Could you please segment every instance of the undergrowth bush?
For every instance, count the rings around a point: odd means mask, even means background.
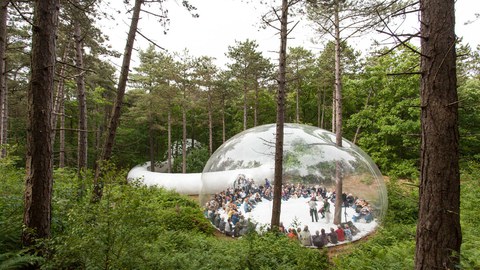
[[[462,171],[461,178],[461,215],[462,237],[463,235],[461,250],[461,265],[463,269],[480,269],[480,211],[478,210],[480,206],[480,163],[468,163]]]
[[[280,237],[270,234],[260,237],[255,234],[236,241],[225,241],[212,237],[213,227],[203,215],[197,203],[186,197],[163,189],[147,187],[137,184],[124,185],[122,176],[111,173],[106,176],[103,199],[97,203],[91,203],[88,196],[76,197],[75,184],[59,184],[63,181],[69,183],[74,177],[65,171],[57,177],[57,188],[54,214],[61,220],[55,228],[59,229],[48,243],[52,254],[44,265],[45,269],[71,268],[78,269],[258,269],[320,269],[326,269],[327,262],[326,255],[313,250],[303,248],[296,242],[292,242],[284,236]]]
[[[416,218],[418,214],[418,192],[415,186],[397,181],[390,181],[387,186],[389,195],[389,210],[379,230],[367,240],[346,245],[347,252],[337,255],[328,263],[326,249],[319,250],[306,248],[282,235],[268,233],[261,236],[253,233],[239,239],[217,238],[212,236],[212,226],[204,217],[197,203],[189,198],[170,191],[144,186],[137,183],[129,184],[125,183],[125,173],[112,170],[106,173],[103,199],[97,203],[91,203],[90,174],[79,180],[74,170],[66,169],[56,170],[54,176],[54,192],[52,202],[52,238],[39,244],[48,248],[45,258],[32,255],[21,247],[21,239],[23,204],[24,169],[16,169],[11,163],[0,160],[0,168],[3,179],[0,183],[0,269],[19,269],[33,265],[42,265],[42,269],[239,269],[412,269],[414,263]],[[461,219],[463,236],[461,269],[480,269],[479,235],[480,221],[477,208],[480,203],[480,168],[479,164],[470,164],[462,173],[461,204]]]
[[[14,167],[17,159],[14,157],[9,156],[0,159],[0,269],[21,269],[40,264],[45,260],[41,257],[29,254],[22,248],[21,237],[22,231],[23,209],[23,199],[25,171]]]
[[[414,191],[410,185],[406,185],[396,180],[392,180],[387,183],[388,197],[388,209],[387,214],[379,230],[367,240],[356,243],[352,246],[350,251],[333,259],[334,269],[413,269],[414,263],[416,222],[418,214],[418,193]]]

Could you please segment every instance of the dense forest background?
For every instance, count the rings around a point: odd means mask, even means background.
[[[61,10],[57,33],[54,105],[54,185],[51,239],[36,243],[32,250],[42,250],[42,254],[23,249],[21,241],[28,112],[27,107],[31,68],[31,8],[28,3],[17,2],[8,6],[8,19],[6,25],[4,83],[1,98],[1,160],[0,269],[15,269],[34,265],[49,269],[69,268],[138,269],[327,269],[412,269],[415,244],[415,228],[417,213],[420,140],[420,76],[417,71],[421,59],[410,44],[393,49],[376,46],[366,54],[361,54],[346,41],[341,44],[343,81],[343,135],[368,153],[388,179],[389,211],[382,228],[367,240],[349,245],[340,251],[320,251],[303,248],[273,233],[262,236],[252,234],[240,240],[218,239],[194,200],[168,191],[134,184],[126,186],[125,173],[134,166],[149,161],[166,167],[171,172],[201,172],[208,158],[224,141],[249,127],[276,122],[276,63],[262,54],[255,40],[237,41],[224,51],[229,60],[226,67],[216,66],[210,56],[194,57],[187,50],[167,53],[154,44],[139,52],[139,65],[131,70],[111,159],[104,171],[104,196],[100,202],[91,203],[89,194],[93,191],[93,170],[102,149],[117,90],[117,69],[105,57],[121,55],[104,45],[106,37],[95,25],[95,20],[104,15],[94,6],[73,1],[79,6],[65,4]],[[460,157],[462,172],[461,218],[463,233],[461,268],[480,269],[478,222],[480,158],[480,47],[472,48],[460,41],[457,45],[457,69],[459,104]],[[312,51],[302,47],[290,47],[287,54],[287,77],[286,122],[303,123],[334,131],[335,45],[327,41],[321,51]]]

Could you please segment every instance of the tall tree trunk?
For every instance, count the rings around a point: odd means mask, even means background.
[[[300,123],[300,108],[299,104],[300,88],[301,84],[300,82],[300,78],[297,78],[296,94],[296,98],[295,119],[296,123]],[[298,59],[297,61],[296,68],[296,72],[297,76],[299,76],[298,63]]]
[[[186,149],[187,139],[187,127],[186,110],[184,106],[182,113],[182,173],[186,173],[186,159],[187,153]]]
[[[209,155],[211,156],[213,152],[213,129],[212,102],[211,91],[209,88],[208,97],[208,116],[209,134]]]
[[[149,122],[149,144],[150,162],[150,170],[151,172],[155,172],[155,162],[154,139],[152,123],[151,119]]]
[[[320,86],[317,90],[317,127],[322,128],[322,93]]]
[[[454,28],[455,24],[455,17],[454,0],[420,0],[421,18],[421,49],[422,53],[421,62],[421,139],[421,166],[419,208],[419,218],[417,223],[415,269],[457,269],[459,262],[459,257],[462,238],[460,220],[460,188],[459,155],[458,106],[456,67],[456,53],[455,46],[456,40]]]
[[[172,172],[172,142],[171,121],[172,123],[171,116],[171,109],[169,108],[167,119],[167,142],[167,172],[170,173]]]
[[[333,90],[332,105],[332,117],[331,128],[333,133],[335,133],[336,117],[336,85]]]
[[[63,91],[63,86],[62,89],[62,95],[59,102],[60,102],[60,111],[59,109],[60,115],[59,114],[60,119],[60,123],[59,142],[59,168],[64,168],[65,166],[65,97]]]
[[[244,100],[243,117],[243,130],[246,130],[247,128],[247,97],[248,89],[247,84],[248,83],[244,82]],[[244,78],[245,80],[247,79],[245,78]]]
[[[87,109],[86,94],[84,78],[85,78],[84,74],[83,53],[83,41],[81,27],[80,23],[77,18],[74,23],[74,34],[76,55],[76,59],[75,61],[78,75],[76,75],[77,93],[78,104],[79,110],[79,120],[78,143],[77,147],[78,157],[77,156],[78,172],[79,176],[81,177],[82,173],[87,167],[87,144],[88,146],[87,137]]]
[[[259,90],[258,77],[255,82],[255,94],[254,111],[254,126],[255,128],[258,124],[258,108]]]
[[[355,144],[357,143],[357,141],[360,131],[361,127],[360,123],[357,128],[352,142]],[[371,95],[373,92],[373,88],[371,88],[369,92],[365,103],[364,109],[365,111],[368,107],[369,102]]]
[[[342,147],[342,72],[340,63],[341,51],[341,44],[339,23],[339,9],[338,2],[336,2],[335,7],[335,12],[334,17],[336,29],[335,30],[335,113],[336,111],[335,124],[336,144],[338,147]],[[334,220],[334,224],[340,224],[342,215],[341,214],[343,202],[342,200],[343,186],[343,182],[342,165],[339,160],[336,163],[336,196],[335,205]]]
[[[1,0],[0,3],[0,146],[7,144],[7,126],[6,121],[8,113],[6,103],[7,105],[7,97],[5,64],[6,46],[7,39],[6,35],[7,21],[8,8],[9,0]],[[0,158],[6,157],[6,148],[1,148]]]
[[[6,80],[6,76],[5,79],[3,83],[3,87],[4,91],[2,95],[4,96],[0,98],[1,99],[3,99],[3,108],[0,107],[0,108],[3,112],[2,116],[1,117],[1,126],[2,126],[0,135],[1,141],[4,145],[8,144],[8,119],[9,121],[8,114],[9,110],[8,93],[8,89]],[[0,155],[0,159],[7,156],[7,149],[2,147]]]
[[[285,110],[286,73],[286,54],[288,30],[287,28],[288,24],[288,0],[282,0],[282,7],[280,21],[281,25],[280,32],[279,68],[278,79],[277,108],[275,154],[274,183],[273,192],[273,199],[271,223],[271,228],[278,228],[280,224],[281,206],[281,198],[283,171],[283,152],[284,132]]]
[[[226,130],[225,113],[225,100],[226,99],[222,98],[222,110],[221,114],[222,120],[222,144],[225,143],[226,139]]]
[[[324,129],[325,127],[325,119],[326,103],[326,90],[323,90],[322,93],[323,93],[322,100],[322,104],[321,121],[321,128]]]
[[[103,183],[100,176],[102,163],[110,159],[112,151],[117,128],[119,124],[123,102],[128,78],[129,70],[133,47],[140,17],[141,7],[144,1],[145,0],[135,0],[131,22],[126,44],[124,54],[117,92],[116,99],[112,111],[111,117],[109,122],[107,134],[100,158],[97,160],[95,168],[94,187],[94,193],[92,199],[93,201],[97,201],[101,199],[103,192]]]
[[[56,85],[56,88],[53,108],[52,119],[52,126],[53,130],[52,135],[52,146],[55,142],[57,123],[58,117],[60,115],[61,105],[64,101],[64,95],[65,77],[66,65],[61,63],[58,77],[58,81]],[[69,42],[66,42],[63,48],[62,58],[62,62],[65,63],[68,55]]]
[[[55,42],[57,26],[58,6],[58,0],[34,1],[34,9],[31,58],[31,73],[30,88],[28,92],[28,112],[29,118],[27,129],[26,182],[25,180],[24,214],[23,218],[24,228],[22,235],[22,242],[25,247],[35,244],[35,239],[49,238],[51,226],[51,205],[53,178],[53,149],[51,141],[52,128],[51,123],[55,69]]]

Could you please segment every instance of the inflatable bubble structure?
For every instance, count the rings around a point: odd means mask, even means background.
[[[354,235],[352,240],[356,240],[373,231],[384,216],[387,208],[387,191],[381,173],[369,156],[354,144],[344,139],[340,148],[335,143],[335,134],[315,127],[298,124],[284,124],[284,135],[281,221],[287,229],[308,226],[311,233],[323,229],[329,234],[331,228],[337,229],[337,225],[333,224],[336,199],[342,195],[341,226],[349,225]],[[200,201],[206,210],[205,214],[214,223],[219,223],[218,218],[226,222],[234,215],[240,216],[242,220],[249,220],[257,225],[257,230],[268,227],[270,221],[273,190],[276,124],[268,124],[249,129],[234,136],[217,149],[208,161],[201,176],[201,186]],[[343,194],[335,194],[340,180]],[[315,214],[309,210],[315,204]],[[312,199],[316,203],[309,203]]]

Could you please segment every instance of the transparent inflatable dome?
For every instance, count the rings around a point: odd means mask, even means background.
[[[286,230],[308,227],[311,234],[324,229],[327,234],[338,227],[347,228],[352,232],[352,238],[338,243],[357,240],[375,230],[385,213],[387,206],[387,191],[381,173],[368,155],[348,140],[342,140],[342,148],[335,145],[335,134],[315,127],[298,124],[285,124],[284,130],[283,171],[281,221]],[[276,124],[268,124],[247,130],[234,136],[217,149],[208,161],[202,174],[202,189],[199,200],[205,207],[205,214],[217,228],[225,232],[225,224],[233,228],[229,233],[240,235],[246,232],[245,224],[252,224],[259,230],[268,229],[271,217],[273,190],[275,146]],[[335,202],[341,197],[341,210],[335,211]],[[337,182],[342,187],[342,194],[337,194],[338,189]],[[341,221],[337,220],[340,212]],[[335,214],[337,218],[334,225]]]

